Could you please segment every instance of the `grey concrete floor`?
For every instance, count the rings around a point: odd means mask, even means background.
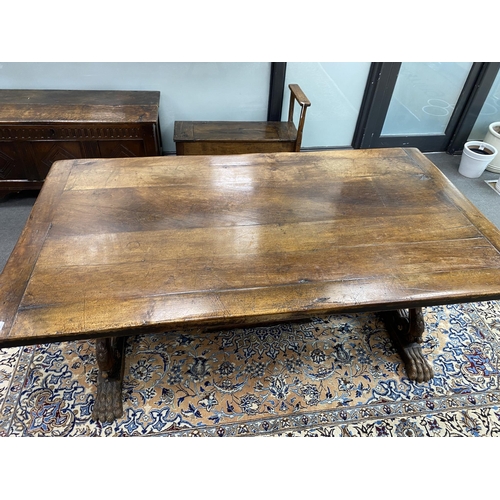
[[[485,216],[500,229],[500,195],[485,182],[487,180],[499,180],[500,174],[487,171],[484,172],[482,176],[476,179],[467,178],[458,173],[461,155],[449,155],[445,153],[428,153],[426,155],[446,176]]]
[[[37,191],[25,191],[20,193],[11,194],[0,200],[0,271],[3,269],[17,241],[28,218],[37,195]]]
[[[458,171],[461,155],[453,156],[443,153],[429,153],[425,154],[475,206],[500,229],[500,195],[485,183],[485,180],[495,180],[499,178],[499,174],[486,171],[479,179],[471,179],[461,176]],[[10,195],[0,201],[0,269],[2,271],[14,247],[29,216],[32,207],[36,199],[37,193],[29,191]]]

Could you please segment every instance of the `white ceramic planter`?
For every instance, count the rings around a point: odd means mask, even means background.
[[[458,172],[462,175],[469,178],[476,178],[481,176],[490,162],[494,159],[498,152],[498,150],[491,144],[481,141],[470,141],[465,143]]]
[[[489,125],[488,131],[483,141],[492,145],[498,150],[500,150],[500,122],[494,122]],[[487,170],[493,172],[500,173],[500,158],[498,155],[492,160],[487,167]]]

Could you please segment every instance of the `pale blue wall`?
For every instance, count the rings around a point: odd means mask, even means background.
[[[248,62],[244,63],[193,62],[187,63],[131,63],[58,63],[24,63],[9,62],[0,64],[0,88],[9,89],[153,90],[160,91],[160,121],[164,153],[171,153],[175,150],[173,139],[173,128],[175,120],[233,120],[266,121],[267,115],[271,63]]]
[[[335,147],[350,147],[353,137],[365,89],[370,66],[369,62],[293,62],[287,63],[286,74],[286,85],[297,82],[312,104],[306,113],[306,122],[302,142],[302,148]],[[282,112],[282,120],[288,116],[288,99],[289,93],[287,87]],[[298,116],[298,105],[294,109]],[[297,117],[294,123],[299,123]]]

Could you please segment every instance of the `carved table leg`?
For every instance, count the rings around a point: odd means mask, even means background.
[[[422,311],[422,308],[412,308],[414,309],[383,312],[380,315],[385,324],[392,341],[403,361],[405,365],[408,378],[420,382],[426,382],[433,378],[434,375],[432,367],[424,357],[421,349],[422,337],[425,328]]]
[[[97,339],[96,343],[96,356],[99,369],[97,385],[97,392],[92,415],[92,419],[104,422],[111,422],[122,416],[123,412],[122,399],[122,391],[125,337]]]

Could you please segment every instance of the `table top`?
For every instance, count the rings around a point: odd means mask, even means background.
[[[53,165],[24,230],[0,278],[0,346],[122,335],[186,328],[227,327],[282,321],[328,313],[381,310],[500,298],[500,233],[417,149],[386,149],[220,156],[186,156],[58,161]]]

